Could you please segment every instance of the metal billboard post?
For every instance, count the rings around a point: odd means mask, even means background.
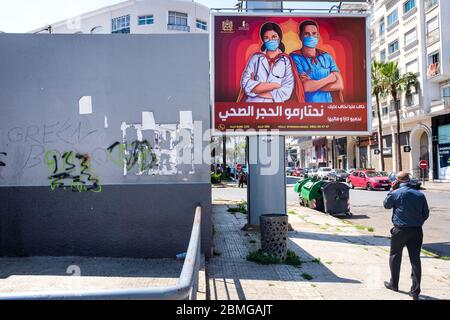
[[[248,165],[248,227],[259,224],[259,217],[264,214],[286,214],[285,136],[315,136],[319,135],[330,136],[371,135],[371,101],[365,93],[370,93],[370,82],[367,74],[370,69],[370,47],[368,27],[368,13],[336,14],[340,19],[356,19],[362,41],[359,47],[359,78],[350,80],[353,95],[349,94],[352,100],[344,102],[344,95],[333,97],[334,104],[324,101],[306,100],[301,87],[299,91],[294,87],[291,100],[279,97],[271,103],[253,98],[250,87],[260,80],[258,70],[268,70],[269,66],[258,68],[260,61],[255,58],[250,65],[251,58],[261,53],[255,52],[256,48],[243,50],[233,38],[232,34],[249,32],[252,21],[262,22],[261,17],[281,19],[277,16],[290,17],[308,17],[310,15],[283,13],[283,1],[248,1],[241,9],[245,14],[216,13],[212,15],[211,49],[213,47],[211,61],[211,95],[213,134],[218,136],[227,135],[239,135],[247,137]],[[247,54],[246,63],[233,61],[227,62],[231,50],[240,57]],[[335,18],[336,15],[316,13],[317,19]],[[234,72],[231,76],[234,80],[230,81],[230,70]],[[268,171],[268,163],[273,165]],[[248,56],[249,52],[253,52],[253,56]],[[215,77],[223,74],[227,77]],[[216,64],[215,59],[221,62]]]
[[[259,136],[248,137],[249,147],[249,156],[256,151],[256,164],[248,163],[248,170],[247,198],[248,206],[248,226],[259,225],[260,216],[264,214],[281,214],[285,215],[287,213],[286,200],[286,186],[285,163],[285,137],[280,135],[276,136],[265,137]],[[261,162],[260,152],[265,144],[266,150],[272,150],[272,145],[278,145],[276,154],[270,154],[271,163],[278,162],[278,169],[275,174],[267,175],[261,174],[264,166]],[[277,12],[282,11],[283,5],[282,1],[270,2],[257,1],[253,2],[247,2],[247,11],[252,11],[252,9],[266,9],[270,12]]]

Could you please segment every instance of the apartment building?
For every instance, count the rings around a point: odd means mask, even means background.
[[[444,0],[375,0],[373,6],[373,15],[371,23],[371,52],[372,60],[398,62],[401,73],[411,72],[417,73],[420,85],[418,92],[400,92],[398,101],[392,101],[389,95],[382,98],[381,103],[385,163],[387,171],[397,171],[397,157],[402,157],[403,170],[409,170],[419,177],[422,173],[418,166],[420,160],[428,161],[430,168],[427,178],[439,180],[450,180],[450,47],[450,20],[445,18],[450,14],[450,1]],[[365,146],[368,165],[379,169],[381,161],[378,146],[378,137],[374,134]],[[395,104],[400,108],[401,133],[399,141],[401,145],[401,154],[397,155],[395,141],[396,123]],[[375,98],[373,102],[373,131],[378,133],[378,122]]]
[[[106,7],[65,20],[31,31],[31,33],[50,33],[93,34],[130,34],[167,33],[182,33],[186,32],[197,33],[204,33],[208,32],[209,26],[209,8],[205,6],[189,0],[130,0]]]

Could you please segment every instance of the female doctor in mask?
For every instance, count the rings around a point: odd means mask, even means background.
[[[282,31],[279,25],[271,22],[267,22],[260,28],[260,36],[262,43],[261,51],[253,54],[248,62],[243,74],[241,82],[241,91],[238,98],[238,102],[277,102],[281,103],[287,101],[304,102],[304,94],[302,85],[290,56],[284,53],[285,47],[282,41],[283,36]]]

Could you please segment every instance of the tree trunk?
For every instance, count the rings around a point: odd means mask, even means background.
[[[382,124],[381,111],[379,99],[379,94],[376,94],[377,111],[378,121],[378,128],[379,134],[378,143],[380,151],[381,163],[381,170],[384,171],[385,171],[384,151],[383,133]]]
[[[401,131],[400,122],[400,112],[396,102],[397,102],[397,92],[393,90],[392,95],[393,100],[394,98],[394,105],[396,113],[397,121],[397,127],[395,139],[397,152],[397,162],[398,166],[397,171],[402,171],[402,159],[400,141],[400,129]]]
[[[222,162],[223,160],[222,167],[222,177],[226,177],[227,173],[226,166],[226,158],[227,160],[226,153],[226,135],[224,134],[222,138],[224,140],[222,141],[223,147],[223,153],[222,155],[223,157]]]

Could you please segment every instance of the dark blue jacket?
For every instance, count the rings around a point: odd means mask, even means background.
[[[429,208],[424,194],[409,184],[404,183],[396,190],[389,192],[384,202],[384,207],[387,209],[393,209],[392,221],[395,227],[421,227],[428,218],[429,216]]]

